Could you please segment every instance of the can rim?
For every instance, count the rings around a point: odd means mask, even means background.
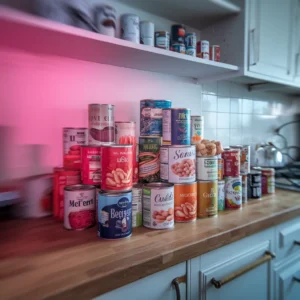
[[[193,181],[195,182],[183,183],[174,183],[174,186],[183,185],[188,185],[197,184],[197,181]]]
[[[160,149],[161,148],[165,148],[163,147],[172,148],[170,147],[178,148],[191,147],[196,148],[196,145],[190,144],[192,145],[178,145],[174,144],[172,145],[164,144],[166,145],[161,145]]]
[[[63,127],[63,130],[69,129],[84,130],[88,130],[88,128],[82,127]]]
[[[156,102],[160,101],[173,102],[170,100],[162,99],[158,100],[160,99],[144,99],[140,100],[140,102],[145,101],[149,101]],[[166,31],[159,31],[162,32],[168,32]]]
[[[104,105],[111,106],[116,106],[112,104],[108,104],[96,103],[90,103],[92,104],[88,104],[88,106],[106,106]]]
[[[164,187],[166,188],[169,187],[174,187],[174,184],[165,182],[151,182],[153,183],[148,183],[144,184],[143,188],[144,187],[148,187],[154,189],[160,189]]]
[[[134,121],[116,121],[113,123],[117,124],[115,123],[132,123],[136,124],[136,122]]]
[[[196,158],[211,158],[218,159],[218,156],[214,155],[216,156],[198,156],[197,154]]]
[[[115,192],[116,193],[112,192],[109,192],[101,190],[99,191],[99,195],[110,196],[108,197],[120,196],[126,194],[132,193],[132,190]]]
[[[85,148],[91,147],[89,148],[101,148],[101,145],[91,144],[89,145],[85,145],[79,146]]]
[[[191,111],[191,109],[189,108],[164,108],[161,110],[186,110]],[[182,43],[178,43],[176,44],[180,44]],[[173,43],[172,45],[174,45]]]
[[[116,148],[120,148],[124,147],[127,148],[131,147],[132,149],[133,145],[129,144],[113,144],[111,145],[101,145],[101,147],[107,147]]]
[[[217,178],[216,180],[198,180],[195,182],[200,183],[213,183],[211,182],[215,183],[218,182]]]
[[[77,184],[75,185],[69,185],[64,187],[64,190],[67,191],[71,191],[88,190],[95,190],[96,188],[96,187],[92,185]]]
[[[133,188],[141,188],[145,185],[142,183],[135,183],[134,185],[133,183]]]

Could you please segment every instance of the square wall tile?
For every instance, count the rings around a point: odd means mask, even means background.
[[[252,115],[250,114],[242,114],[242,128],[243,128],[247,129],[252,130]]]
[[[253,114],[266,114],[270,113],[271,107],[270,108],[270,103],[267,101],[253,100]]]
[[[217,85],[218,89],[218,96],[229,97],[230,97],[230,89],[231,83],[227,81],[218,81]]]
[[[221,142],[224,148],[225,147],[229,146],[230,142],[230,130],[228,129],[217,129],[217,140]]]
[[[230,112],[233,113],[242,113],[242,111],[243,99],[239,98],[231,98],[230,105]]]
[[[252,131],[250,130],[244,129],[246,130],[242,129],[242,136],[241,143],[245,145],[248,145],[252,143]]]
[[[244,115],[240,114],[231,113],[230,116],[230,128],[233,129],[238,129],[242,128],[242,116]]]
[[[215,129],[217,125],[217,113],[215,112],[203,112],[202,114],[204,117],[204,126],[205,130],[210,128]]]
[[[214,82],[204,83],[202,86],[203,89],[203,93],[216,95],[218,90],[217,83],[215,80]]]
[[[217,96],[208,94],[203,94],[202,101],[203,101],[202,106],[202,111],[212,111],[216,112],[217,110]]]
[[[218,96],[217,105],[217,111],[220,112],[230,112],[230,98],[226,97]]]
[[[217,128],[230,128],[230,114],[228,113],[217,113]]]
[[[242,112],[245,113],[252,114],[253,112],[253,101],[249,99],[243,99],[243,101]]]
[[[204,129],[204,138],[207,139],[212,140],[216,140],[217,138],[217,129],[209,128],[208,129]]]
[[[238,145],[242,143],[242,129],[230,129],[230,145]]]

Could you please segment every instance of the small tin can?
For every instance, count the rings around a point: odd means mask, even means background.
[[[117,16],[116,18],[117,13],[114,7],[104,4],[102,5],[97,5],[94,9],[95,19],[94,21],[99,33],[110,36],[115,37],[116,35],[116,30]]]
[[[209,59],[213,61],[220,62],[220,46],[216,45],[213,45],[209,47]]]
[[[158,31],[156,32],[155,33],[155,47],[162,49],[169,50],[170,48],[170,36],[169,32],[165,31]]]
[[[153,229],[166,229],[174,227],[174,185],[169,183],[154,182],[143,185],[143,226]]]
[[[133,173],[133,149],[132,145],[108,145],[101,147],[101,170],[102,174],[101,187],[103,191],[113,191],[118,192],[131,190],[133,182],[132,183]]]
[[[250,173],[250,145],[236,145],[234,146],[230,146],[230,148],[235,149],[239,149],[240,151],[240,170],[241,174],[246,174]]]
[[[197,184],[197,217],[199,218],[203,218],[212,216],[217,215],[218,209],[218,182],[219,181],[216,180],[212,181],[198,181]]]
[[[226,208],[231,209],[236,209],[241,208],[242,202],[242,195],[241,176],[237,176],[239,177],[225,177],[225,202]]]
[[[183,45],[185,41],[185,37],[186,31],[184,26],[180,24],[176,24],[171,26],[171,34],[172,44],[175,43],[183,43]]]
[[[262,180],[261,171],[253,170],[252,169],[248,175],[248,198],[257,199],[261,198],[262,194]]]
[[[163,109],[163,144],[182,145],[190,145],[191,138],[190,127],[191,110],[187,108],[171,108],[169,109]]]
[[[227,149],[222,153],[222,157],[224,160],[224,176],[227,177],[238,177],[240,174],[240,150],[238,149]]]
[[[142,199],[143,185],[141,184],[134,184],[132,190],[132,226],[133,228],[137,227],[142,226]]]
[[[187,48],[190,47],[190,48],[194,48],[196,51],[196,43],[197,45],[196,38],[196,33],[192,32],[194,33],[187,33],[185,36],[185,44]]]
[[[71,230],[82,230],[86,229],[95,225],[95,204],[96,190],[95,186],[89,185],[73,185],[64,187],[64,228]]]
[[[186,54],[186,48],[184,44],[185,43],[173,43],[172,46],[172,51],[177,52],[182,54]]]
[[[140,43],[140,33],[139,18],[137,15],[131,14],[123,14],[121,17],[121,39],[127,40],[138,44]]]
[[[246,203],[248,200],[248,179],[247,174],[241,174],[242,180],[242,203]]]
[[[219,182],[218,180],[218,211],[222,211],[225,210],[225,182],[224,180],[220,180]]]
[[[119,239],[129,237],[132,233],[132,191],[121,193],[99,193],[98,200],[98,236],[105,239]]]
[[[209,41],[205,40],[201,40],[203,41],[199,41],[198,40],[196,49],[197,53],[197,57],[209,60]]]
[[[191,144],[199,144],[203,138],[204,136],[204,117],[202,116],[197,116],[193,115],[195,116],[191,116]]]
[[[88,129],[86,128],[63,128],[63,160],[64,168],[66,168],[72,170],[80,170],[81,166],[80,153],[80,147],[86,145],[87,145],[88,139]]]
[[[98,145],[106,144],[107,145],[115,143],[115,139],[114,116],[114,105],[108,104],[89,104],[88,108],[89,122],[89,135],[88,140],[89,144]]]
[[[271,168],[261,168],[262,176],[261,180],[262,184],[262,194],[274,194],[275,192],[275,169]]]
[[[195,182],[196,178],[196,149],[194,145],[185,146],[183,145],[163,145],[160,149],[160,179],[163,181],[167,181],[173,183],[186,183]]]
[[[141,22],[140,23],[140,44],[148,45],[150,46],[154,46],[154,23],[153,23],[149,21],[143,21]]]
[[[197,185],[196,181],[191,183],[177,184],[174,185],[174,214],[175,222],[188,222],[195,221],[197,216]]]
[[[86,185],[99,185],[101,182],[101,146],[98,146],[89,145],[85,146],[81,146],[81,175],[82,183]]]
[[[139,139],[139,182],[144,183],[155,182],[160,180],[160,155],[161,137],[144,137],[140,136]]]
[[[217,157],[218,159],[218,180],[223,180],[224,176],[224,161],[220,153]]]
[[[196,176],[197,180],[203,180],[208,181],[206,180],[212,181],[213,179],[213,181],[218,179],[218,160],[216,156],[212,157],[208,156],[197,156],[196,159]]]
[[[196,49],[191,47],[186,47],[186,51],[185,54],[195,57],[196,57]]]

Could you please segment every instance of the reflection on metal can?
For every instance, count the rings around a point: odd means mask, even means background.
[[[134,184],[132,190],[132,228],[142,226],[142,197],[143,185],[141,184]]]
[[[121,16],[121,38],[138,44],[140,43],[140,35],[139,18],[137,15],[131,14],[125,14]]]
[[[156,32],[155,33],[155,47],[167,50],[169,50],[170,46],[170,37],[169,32],[165,31],[158,31]]]
[[[208,217],[216,215],[218,211],[218,181],[216,180],[214,181],[198,181],[197,184],[197,217],[200,218]]]
[[[261,186],[262,180],[261,171],[251,170],[251,171],[248,175],[248,198],[258,199],[261,198],[262,194],[262,191]]]
[[[81,176],[82,182],[83,184],[92,185],[99,185],[101,182],[101,146],[96,146],[88,145],[86,146],[82,146],[81,149]]]
[[[242,195],[241,176],[237,176],[239,177],[225,177],[225,202],[226,208],[232,209],[236,209],[241,207],[242,203]]]
[[[218,178],[218,161],[216,156],[212,157],[208,156],[197,156],[196,159],[196,176],[197,180],[217,180]]]
[[[222,211],[225,210],[225,182],[224,180],[220,180],[219,182],[218,180],[218,211]]]

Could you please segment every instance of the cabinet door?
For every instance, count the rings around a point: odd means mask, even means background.
[[[295,60],[295,81],[298,83],[300,83],[300,0],[297,0],[297,9],[295,10],[296,16],[296,24],[295,29],[296,27],[295,34],[295,50],[294,54]]]
[[[172,282],[176,277],[181,277],[186,275],[186,263],[181,263],[160,272],[158,272],[149,276],[127,285],[102,295],[94,299],[95,300],[135,299],[152,300],[176,300],[177,298],[176,292]],[[179,285],[181,299],[184,300],[186,299],[186,282],[181,282]]]
[[[290,81],[294,80],[293,72],[294,62],[292,55],[293,51],[293,34],[295,18],[294,17],[295,0],[252,0],[248,2],[249,4],[249,31],[248,35],[249,39],[249,71],[263,75],[271,76]]]

